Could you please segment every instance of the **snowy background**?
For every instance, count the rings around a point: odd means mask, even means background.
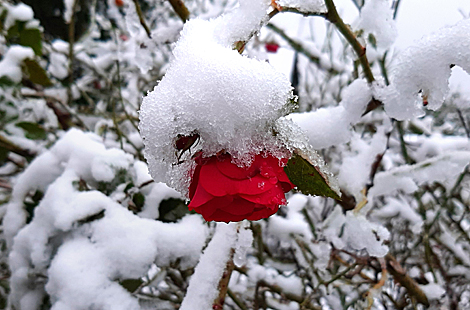
[[[470,6],[466,0],[448,2],[367,0],[280,0],[275,4],[264,0],[186,1],[124,0],[94,1],[90,0],[0,2],[0,198],[1,204],[0,309],[359,309],[466,309],[470,307],[470,78]],[[249,165],[253,155],[267,149],[279,158],[296,151],[318,151],[317,165],[326,165],[342,192],[342,201],[292,192],[287,195],[288,204],[268,219],[228,224],[209,222],[187,209],[187,194],[195,151],[211,156],[223,149],[230,152],[239,166]],[[196,130],[201,139],[184,153],[174,148],[178,135],[190,135]]]

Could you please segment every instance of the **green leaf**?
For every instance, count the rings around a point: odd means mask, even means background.
[[[0,17],[0,32],[3,32],[4,28],[4,23],[6,18],[8,14],[8,10],[3,7],[0,6],[0,12],[1,10]]]
[[[14,82],[6,76],[1,76],[0,79],[0,87],[3,86],[10,87],[16,84],[15,82]]]
[[[40,66],[36,60],[29,59],[25,59],[24,62],[29,78],[33,83],[44,86],[50,86],[53,84],[52,83],[47,75],[46,71]]]
[[[138,192],[134,194],[132,198],[133,203],[134,203],[138,210],[142,210],[145,203],[145,197],[142,193]]]
[[[176,222],[183,217],[189,212],[188,208],[185,202],[182,199],[171,198],[164,200],[160,203],[159,208],[159,216],[158,220],[165,222]]]
[[[371,32],[368,36],[368,40],[371,45],[375,48],[377,48],[377,42],[375,37]]]
[[[7,34],[6,38],[10,44],[19,44],[23,46],[31,47],[37,56],[42,56],[42,38],[41,31],[37,28],[25,28],[26,23],[22,21],[17,21],[14,25],[9,28]]]
[[[25,137],[29,139],[36,140],[41,140],[46,139],[47,135],[45,130],[43,127],[36,123],[28,122],[20,122],[15,124],[17,127],[22,128],[25,132]]]
[[[9,150],[5,148],[0,146],[0,164],[3,164],[6,160],[7,159],[9,154]]]
[[[144,282],[140,279],[126,279],[119,282],[121,286],[131,293],[134,293]]]
[[[327,177],[321,172],[319,168],[315,166],[302,156],[298,154],[294,154],[289,160],[287,164],[284,168],[284,170],[292,183],[296,186],[298,190],[304,194],[307,194],[315,196],[319,196],[330,197],[334,199],[340,200],[340,196],[330,185]]]
[[[20,45],[31,47],[37,56],[42,56],[42,42],[41,33],[39,29],[35,28],[25,28],[20,33]]]

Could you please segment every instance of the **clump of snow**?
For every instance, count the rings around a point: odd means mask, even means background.
[[[73,13],[73,8],[75,1],[79,1],[77,0],[63,0],[65,9],[63,14],[64,20],[68,25],[71,21]]]
[[[388,247],[384,245],[384,241],[389,240],[390,234],[386,228],[378,224],[368,221],[364,215],[354,213],[350,211],[343,215],[341,207],[337,207],[329,216],[324,223],[324,236],[333,243],[335,247],[348,250],[365,251],[371,256],[378,257],[384,257],[388,252]]]
[[[391,85],[385,88],[376,88],[376,97],[383,101],[386,113],[391,117],[401,120],[410,119],[424,115],[423,106],[423,100],[427,100],[426,108],[436,110],[441,106],[449,89],[448,81],[451,75],[451,65],[457,65],[470,74],[470,64],[468,60],[470,56],[470,39],[467,35],[470,31],[470,19],[465,19],[450,27],[443,28],[429,36],[425,37],[399,55],[391,75]]]
[[[470,152],[466,151],[453,151],[446,154],[440,155],[413,165],[403,165],[399,167],[393,168],[387,171],[377,173],[374,180],[374,185],[369,191],[368,198],[389,194],[394,192],[400,190],[406,193],[412,193],[416,191],[420,185],[437,181],[444,185],[449,189],[454,185],[457,177],[470,162]]]
[[[67,69],[68,62],[67,57],[62,53],[55,52],[51,52],[49,58],[50,56],[50,63],[48,69],[49,72],[55,77],[59,79],[64,79],[67,77],[68,73],[68,67]]]
[[[211,21],[211,22],[215,28],[214,39],[225,47],[232,48],[234,43],[238,41],[247,41],[253,34],[257,32],[260,28],[267,20],[267,12],[271,2],[268,0],[239,0],[239,6],[235,9],[218,18]]]
[[[218,223],[215,235],[205,250],[200,260],[190,281],[186,296],[181,305],[180,309],[185,310],[189,309],[194,310],[206,310],[212,308],[212,304],[218,293],[218,285],[225,269],[231,253],[237,242],[237,227],[240,224],[232,223],[228,224],[222,223]]]
[[[235,41],[245,39],[260,27],[266,14],[270,2],[264,1],[246,1],[240,1],[240,6],[232,12],[210,21],[195,19],[186,23],[174,51],[174,58],[166,74],[156,87],[143,100],[140,113],[140,129],[145,145],[145,155],[149,164],[151,176],[157,181],[163,181],[186,195],[189,182],[188,174],[191,169],[190,151],[186,151],[180,159],[176,153],[175,142],[178,135],[189,136],[197,132],[200,138],[192,149],[203,149],[205,156],[213,155],[223,150],[230,153],[241,165],[249,164],[254,155],[265,149],[269,150],[276,149],[278,142],[273,135],[272,128],[276,120],[287,113],[289,109],[287,103],[292,96],[290,83],[287,78],[267,63],[245,57],[232,48]]]
[[[237,241],[234,248],[235,249],[234,258],[233,256],[234,263],[238,268],[246,264],[246,257],[248,249],[250,248],[253,242],[253,235],[252,231],[248,229],[248,221],[243,222],[244,226],[241,224],[238,233]]]
[[[6,7],[8,11],[8,13],[6,17],[4,25],[4,29],[8,29],[17,21],[26,22],[32,20],[34,16],[34,13],[31,7],[23,3],[20,3],[16,5],[12,5],[7,2],[3,2],[2,5]]]
[[[207,235],[207,228],[198,215],[187,216],[177,223],[168,224],[135,215],[111,198],[96,190],[80,191],[76,184],[81,181],[92,186],[102,182],[109,182],[121,170],[134,171],[134,182],[147,181],[149,177],[141,161],[134,170],[131,156],[118,149],[106,149],[98,136],[73,129],[66,133],[52,148],[36,158],[19,178],[14,186],[11,201],[6,207],[4,227],[10,252],[9,265],[12,273],[9,303],[17,309],[38,309],[46,293],[50,296],[52,309],[89,309],[95,307],[106,309],[140,309],[136,298],[120,285],[119,280],[137,279],[145,275],[153,263],[163,267],[178,261],[182,269],[195,266]],[[31,222],[26,224],[27,215],[23,202],[26,196],[38,190],[44,192],[44,196],[36,207]],[[149,192],[159,184],[148,184]]]
[[[368,143],[361,135],[355,134],[349,145],[351,150],[346,152],[338,175],[338,179],[340,186],[356,197],[356,201],[361,201],[362,197],[361,191],[370,180],[370,175],[371,167],[378,155],[380,155],[385,151],[387,140],[385,132],[386,130],[390,130],[390,122],[385,126],[379,127],[376,133]]]
[[[393,18],[393,11],[388,0],[366,0],[364,5],[361,9],[360,16],[358,24],[358,28],[363,30],[366,38],[369,34],[373,35],[376,41],[376,45],[379,50],[384,51],[388,49],[394,42],[398,34],[395,21]]]
[[[25,47],[17,45],[12,45],[8,50],[0,62],[0,77],[6,77],[13,82],[17,83],[21,82],[22,76],[22,69],[21,67],[25,59],[34,59],[35,54],[33,50],[29,47]]]
[[[431,300],[439,299],[443,297],[446,293],[446,290],[440,285],[436,283],[430,283],[426,285],[420,285],[420,287],[423,291],[428,299]]]
[[[289,8],[296,9],[300,11],[300,12],[309,13],[322,13],[327,11],[326,6],[324,2],[324,0],[277,0],[276,2],[279,6]]]
[[[408,202],[402,199],[389,198],[387,202],[384,206],[377,210],[373,210],[373,215],[378,218],[384,218],[399,217],[409,222],[413,225],[412,230],[418,233],[423,223],[423,219],[412,207]]]
[[[304,216],[300,213],[307,203],[308,197],[304,195],[300,194],[296,194],[288,199],[288,206],[282,209],[286,209],[287,215],[286,217],[275,215],[271,216],[268,225],[268,231],[271,235],[276,237],[280,240],[285,241],[290,240],[292,234],[301,235],[305,236],[307,238],[311,238],[312,234],[309,227],[307,222],[304,220]]]
[[[315,149],[319,149],[347,142],[352,136],[351,126],[357,123],[360,119],[367,105],[372,98],[372,93],[366,81],[364,80],[356,80],[345,89],[342,100],[338,106],[334,107],[321,108],[315,111],[302,113],[295,113],[291,114],[286,117],[295,122],[301,129],[305,131],[309,139],[311,146]]]

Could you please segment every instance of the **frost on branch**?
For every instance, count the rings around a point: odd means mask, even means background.
[[[441,29],[435,33],[422,39],[413,46],[404,51],[399,57],[391,75],[391,85],[383,89],[377,89],[377,94],[384,103],[386,112],[389,116],[401,120],[410,119],[424,115],[423,105],[432,110],[440,108],[449,90],[448,82],[453,65],[457,65],[470,74],[470,39],[468,35],[470,31],[470,20],[466,19],[452,26]]]
[[[327,11],[324,1],[325,0],[277,0],[276,2],[279,6],[284,7],[292,8],[293,9],[297,9],[301,12],[308,13],[316,12],[318,13]]]
[[[206,157],[214,155],[223,150],[229,153],[242,165],[249,164],[254,155],[266,149],[279,159],[282,153],[276,148],[277,142],[272,130],[275,121],[288,112],[287,102],[292,98],[290,83],[287,78],[267,63],[242,56],[232,47],[236,41],[246,39],[254,31],[259,28],[266,14],[270,2],[258,1],[242,1],[236,10],[211,21],[195,19],[186,23],[179,40],[174,50],[174,58],[166,74],[153,91],[144,98],[140,114],[140,129],[146,147],[145,152],[153,178],[157,181],[163,181],[186,195],[189,184],[189,177],[188,173],[191,169],[190,150],[186,152],[182,158],[177,158],[175,151],[175,143],[178,136],[190,136],[196,134],[200,137],[194,144],[199,149],[203,149]]]
[[[382,172],[377,173],[374,184],[369,193],[371,197],[389,194],[400,190],[406,193],[413,193],[422,185],[426,183],[439,182],[449,189],[454,185],[456,177],[463,171],[470,161],[470,151],[453,151],[442,155],[431,158],[414,165],[404,165]]]

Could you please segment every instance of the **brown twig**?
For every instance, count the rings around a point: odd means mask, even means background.
[[[7,138],[2,135],[0,135],[0,147],[3,148],[7,149],[9,151],[24,157],[28,160],[30,160],[35,157],[36,154],[30,151],[31,150],[24,149],[18,146]]]
[[[136,12],[139,18],[140,23],[146,32],[148,38],[151,38],[151,32],[146,22],[142,11],[139,2],[138,4],[138,0],[133,0],[133,1],[135,5]]]
[[[234,293],[229,289],[227,289],[227,293],[229,296],[238,307],[243,310],[248,310],[248,307],[237,297],[235,293]]]
[[[189,11],[182,0],[169,0],[169,1],[175,12],[180,18],[183,22],[184,23],[189,20],[190,13]]]
[[[430,305],[426,295],[421,289],[417,283],[407,274],[405,270],[391,254],[387,254],[385,257],[387,264],[387,269],[394,279],[397,282],[407,290],[408,294],[418,302],[422,304],[427,307]]]

